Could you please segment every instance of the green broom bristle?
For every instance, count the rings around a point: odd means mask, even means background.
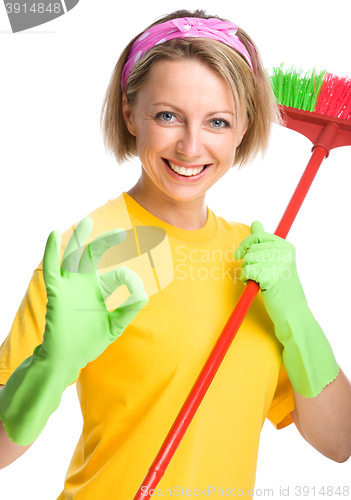
[[[325,70],[318,73],[314,70],[305,72],[301,69],[296,68],[284,69],[282,64],[278,67],[273,67],[273,75],[270,76],[271,84],[276,98],[279,104],[312,112],[316,110],[316,105],[326,72]]]

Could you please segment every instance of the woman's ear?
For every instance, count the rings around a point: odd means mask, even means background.
[[[122,111],[123,115],[128,131],[134,136],[136,136],[136,134],[134,122],[132,112],[133,111],[129,103],[128,102],[127,96],[125,92],[123,92],[122,97]]]
[[[236,147],[238,147],[241,143],[244,136],[246,132],[248,127],[248,123],[247,123],[242,132],[241,135],[238,140]]]

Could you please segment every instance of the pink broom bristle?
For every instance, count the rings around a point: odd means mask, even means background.
[[[346,120],[351,120],[351,79],[348,77],[340,77],[330,73],[326,73],[317,103],[315,111],[317,113],[324,114],[333,117]]]

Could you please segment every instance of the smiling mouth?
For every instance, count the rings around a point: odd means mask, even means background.
[[[176,165],[171,162],[168,159],[164,158],[163,159],[169,168],[176,173],[181,176],[186,177],[194,177],[198,175],[204,171],[209,165],[205,165],[201,167],[193,168],[187,167],[187,168]]]

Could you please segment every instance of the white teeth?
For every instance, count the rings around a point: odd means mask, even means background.
[[[187,176],[191,176],[195,175],[199,173],[204,169],[205,165],[201,167],[193,169],[189,168],[180,167],[174,164],[170,161],[168,159],[168,162],[171,168],[176,172],[181,175]]]

